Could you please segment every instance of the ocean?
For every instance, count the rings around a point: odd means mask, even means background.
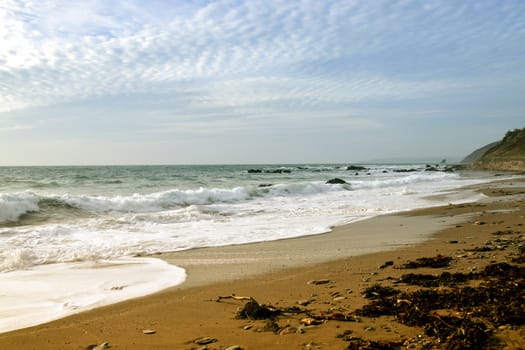
[[[451,203],[477,201],[482,195],[472,192],[458,192],[459,187],[490,181],[494,178],[486,174],[458,173],[442,165],[408,164],[399,165],[367,164],[356,166],[337,164],[297,165],[88,166],[54,167],[0,167],[0,332],[37,324],[91,308],[150,293],[182,283],[186,276],[185,270],[149,256],[156,253],[281,239],[328,232],[331,227],[384,214]],[[328,184],[334,178],[343,179],[346,183]],[[449,196],[434,196],[445,193]]]

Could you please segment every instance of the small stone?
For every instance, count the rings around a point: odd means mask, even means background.
[[[142,333],[147,335],[156,334],[156,331],[154,330],[148,329],[144,329],[146,330],[142,330]]]
[[[306,283],[309,285],[318,285],[330,283],[330,280],[328,279],[320,279],[316,280],[311,280]]]
[[[297,304],[302,306],[306,306],[310,304],[311,302],[311,300],[301,300],[297,301]]]
[[[110,348],[109,343],[107,342],[105,342],[98,345],[88,345],[90,346],[86,347],[86,350],[104,350]]]
[[[300,320],[300,323],[306,325],[306,326],[317,325],[321,323],[321,321],[313,318],[307,317],[309,318],[304,318]]]
[[[460,242],[457,240],[449,240],[448,243],[452,244],[456,244]]]
[[[206,345],[212,343],[217,342],[217,340],[216,338],[208,337],[202,337],[204,338],[199,338],[193,341],[195,344],[200,345]]]
[[[242,350],[242,347],[238,345],[233,345],[231,346],[230,346],[224,349],[225,350]]]
[[[390,260],[388,261],[387,261],[382,265],[378,268],[383,269],[389,266],[391,266],[395,263],[394,262]]]
[[[249,330],[253,328],[253,326],[251,325],[246,325],[242,328],[245,330]]]
[[[277,333],[280,335],[284,335],[296,333],[298,332],[298,329],[295,327],[290,326],[286,326]]]

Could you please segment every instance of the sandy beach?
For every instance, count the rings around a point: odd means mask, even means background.
[[[408,262],[424,257],[446,256],[453,258],[448,266],[439,268],[418,268],[417,273],[436,274],[447,272],[469,273],[483,270],[488,265],[503,262],[510,263],[518,255],[525,233],[525,182],[523,178],[510,181],[492,183],[465,190],[479,190],[488,197],[476,203],[451,205],[374,218],[335,228],[331,233],[284,240],[226,247],[198,249],[155,256],[188,270],[185,284],[156,294],[89,311],[35,327],[0,334],[0,349],[85,349],[107,342],[110,349],[284,349],[349,349],[353,341],[349,338],[401,343],[404,348],[423,348],[429,339],[422,328],[404,325],[391,316],[357,317],[355,311],[370,302],[361,295],[366,288],[379,284],[407,291],[422,288],[397,282],[403,274],[416,271],[400,268]],[[308,312],[280,314],[271,324],[266,320],[237,319],[235,313],[248,302],[237,298],[218,298],[232,296],[253,298],[259,303],[282,309],[295,307]],[[525,349],[525,327],[521,325],[501,325],[491,329],[489,324],[489,345],[507,349]],[[306,325],[307,316],[329,314],[352,315],[352,322],[329,318]],[[357,240],[369,248],[356,251],[352,244]],[[488,245],[497,246],[493,249],[474,249]],[[395,239],[401,235],[410,239],[402,242]],[[384,250],[377,253],[378,242]]]

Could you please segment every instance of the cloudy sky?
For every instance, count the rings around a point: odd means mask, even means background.
[[[525,0],[438,0],[434,1],[270,0],[127,0],[0,0],[0,165],[38,164],[269,163],[357,162],[389,158],[423,158],[462,157],[478,147],[501,138],[507,130],[525,126]]]

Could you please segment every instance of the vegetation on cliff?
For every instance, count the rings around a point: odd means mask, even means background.
[[[492,147],[491,147],[477,160],[473,164],[474,169],[502,170],[525,171],[525,128],[508,131],[503,139]]]

